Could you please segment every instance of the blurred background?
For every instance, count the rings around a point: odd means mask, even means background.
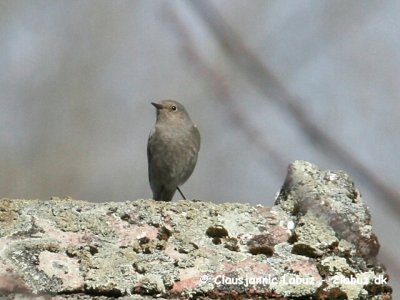
[[[152,197],[148,183],[146,149],[148,134],[155,121],[155,109],[149,102],[169,98],[182,102],[201,131],[202,147],[195,172],[182,189],[188,198],[217,202],[246,202],[271,206],[285,178],[287,165],[297,159],[308,160],[324,169],[345,170],[355,181],[372,213],[374,227],[381,244],[380,259],[388,268],[391,285],[398,291],[400,279],[400,266],[398,253],[400,224],[399,168],[400,130],[400,1],[244,1],[234,0],[206,1],[33,1],[3,0],[0,4],[0,181],[1,197],[49,199],[52,195],[92,201],[118,201]]]

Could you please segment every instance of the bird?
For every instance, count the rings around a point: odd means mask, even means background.
[[[153,193],[153,199],[159,201],[171,201],[177,189],[185,201],[186,199],[179,187],[186,182],[193,172],[196,165],[201,142],[200,133],[197,127],[192,121],[184,106],[179,102],[172,100],[162,100],[160,103],[150,102],[156,109],[156,122],[150,133],[147,146],[148,172],[150,186]]]

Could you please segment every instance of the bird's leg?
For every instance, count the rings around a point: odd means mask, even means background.
[[[180,194],[185,201],[186,199],[186,198],[183,194],[181,190],[180,190],[178,186],[177,189]]]

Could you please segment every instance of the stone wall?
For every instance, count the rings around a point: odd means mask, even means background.
[[[289,166],[287,177],[273,207],[240,203],[217,204],[205,201],[157,202],[149,199],[123,202],[93,203],[70,199],[32,200],[0,199],[0,293],[10,299],[28,299],[44,296],[57,299],[122,298],[148,299],[155,298],[219,298],[250,299],[270,297],[276,299],[365,299],[391,299],[391,289],[387,283],[388,277],[383,266],[377,260],[379,242],[372,230],[370,214],[354,184],[344,172],[322,171],[312,164],[302,161],[297,161]]]

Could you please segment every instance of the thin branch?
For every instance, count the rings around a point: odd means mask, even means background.
[[[230,84],[222,72],[206,63],[201,57],[194,46],[195,44],[186,26],[177,15],[175,11],[167,7],[170,19],[175,26],[176,31],[183,42],[185,53],[192,64],[197,68],[199,72],[209,83],[217,94],[218,99],[225,102],[224,106],[229,114],[233,124],[243,131],[251,143],[255,145],[264,155],[264,157],[268,157],[268,168],[274,168],[275,170],[274,174],[280,175],[287,167],[288,161],[282,157],[282,153],[275,151],[273,146],[265,139],[265,135],[255,126],[249,121],[252,119],[236,106],[231,90]]]
[[[307,112],[299,103],[305,103],[302,99],[291,94],[288,90],[277,78],[274,74],[264,63],[244,42],[222,18],[207,0],[201,1],[188,1],[204,22],[214,34],[228,58],[236,65],[243,75],[269,99],[287,110],[307,137],[324,153],[331,158],[337,159],[347,166],[350,172],[356,174],[370,187],[379,194],[386,205],[397,214],[400,214],[400,197],[399,193],[388,185],[347,150],[331,137],[324,132],[318,125],[314,123]]]

